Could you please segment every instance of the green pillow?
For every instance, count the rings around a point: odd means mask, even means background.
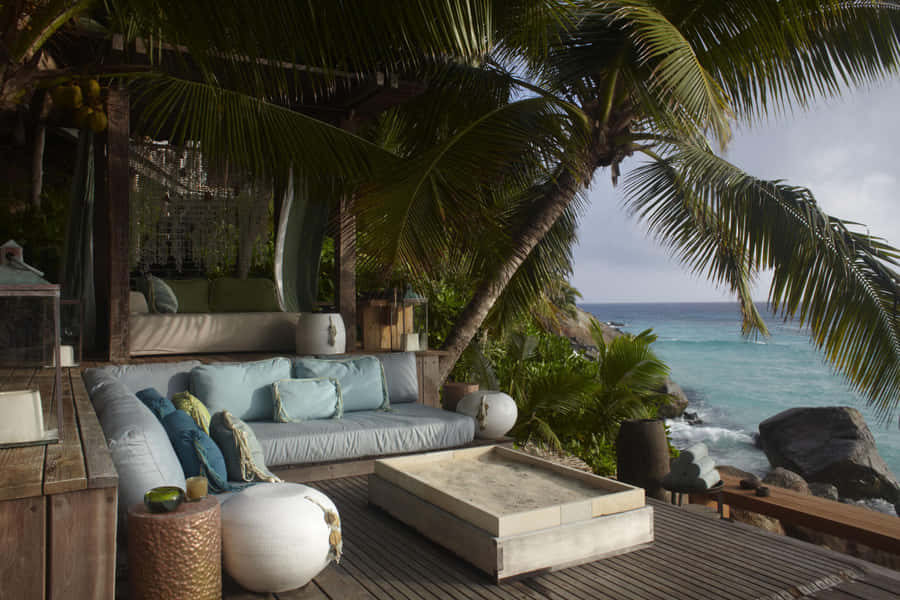
[[[270,472],[265,465],[264,452],[253,431],[246,423],[236,418],[227,411],[222,411],[214,414],[211,418],[210,424],[211,436],[221,450],[225,460],[229,480],[250,482],[254,481],[281,482],[281,479]]]
[[[274,401],[272,391],[272,384],[276,381],[291,377],[291,362],[286,358],[281,357],[259,361],[242,363],[198,365],[191,370],[190,391],[205,404],[211,414],[227,409],[237,418],[249,421],[261,420],[272,421]]]
[[[273,383],[274,405],[274,418],[276,422],[294,422],[317,419],[341,418],[343,411],[343,405],[340,385],[334,377],[322,377],[303,379],[284,379]]]
[[[182,410],[189,414],[201,430],[209,434],[210,413],[203,403],[188,391],[176,393],[171,400],[175,408]]]
[[[213,280],[210,284],[210,307],[213,312],[281,312],[274,283],[270,280],[261,278],[243,280],[234,278],[221,278]]]
[[[179,313],[207,313],[211,312],[209,302],[209,282],[205,279],[188,279],[186,280],[165,280],[165,282],[173,291],[177,299]]]
[[[319,378],[335,378],[340,385],[344,412],[381,409],[389,411],[389,395],[381,362],[375,356],[363,356],[355,358],[326,360],[302,357],[295,360],[293,376],[298,379]]]
[[[171,287],[168,286],[165,281],[152,275],[148,275],[145,279],[141,281],[141,290],[146,297],[150,312],[157,313],[174,313],[178,312],[178,300]]]

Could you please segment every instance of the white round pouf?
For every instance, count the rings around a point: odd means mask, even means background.
[[[346,333],[344,321],[339,313],[301,313],[296,327],[295,338],[296,354],[304,355],[343,354],[346,350]]]
[[[225,569],[236,582],[250,591],[266,593],[278,593],[302,587],[325,568],[332,559],[339,561],[341,549],[340,523],[336,507],[326,495],[305,485],[290,483],[264,483],[252,486],[226,501],[222,506],[222,545]]]
[[[476,421],[476,437],[483,439],[497,439],[501,438],[515,425],[517,417],[517,406],[514,399],[503,392],[486,390],[478,390],[464,396],[457,405],[456,411],[473,417]]]

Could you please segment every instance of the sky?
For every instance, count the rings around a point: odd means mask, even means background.
[[[736,129],[724,157],[752,175],[766,179],[784,179],[786,183],[810,188],[824,212],[840,218],[869,225],[870,233],[886,239],[892,246],[900,246],[900,81],[845,93],[841,98],[818,102],[810,110],[770,119],[751,128]],[[589,197],[591,204],[581,219],[572,282],[582,293],[582,303],[730,301],[733,297],[727,290],[717,289],[712,283],[687,271],[648,235],[646,229],[622,209],[622,191],[612,188],[608,171],[597,171]],[[769,278],[764,274],[757,284],[753,299],[767,299]],[[623,173],[638,163],[624,163]]]

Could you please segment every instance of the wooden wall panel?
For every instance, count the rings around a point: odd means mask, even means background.
[[[115,594],[115,572],[117,496],[116,488],[108,487],[55,495],[49,498],[49,564],[48,591],[50,600],[73,598],[81,600],[111,600]]]
[[[45,596],[45,582],[46,578],[44,549],[46,525],[45,497],[38,496],[0,502],[0,600],[43,600]]]

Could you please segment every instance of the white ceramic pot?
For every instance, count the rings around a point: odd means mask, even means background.
[[[456,408],[457,412],[471,416],[476,420],[476,437],[483,439],[500,439],[515,425],[517,417],[517,406],[513,398],[503,392],[487,390],[479,390],[469,393],[460,400]]]
[[[346,350],[346,333],[344,323],[340,313],[302,313],[299,317],[296,329],[295,338],[296,354],[301,355],[343,354]]]
[[[339,560],[341,547],[340,522],[336,508],[329,498],[317,490],[300,484],[286,483],[256,484],[236,495],[222,505],[222,537],[224,564],[226,571],[242,586],[251,591],[265,593],[278,593],[302,587],[323,570],[332,559]]]

